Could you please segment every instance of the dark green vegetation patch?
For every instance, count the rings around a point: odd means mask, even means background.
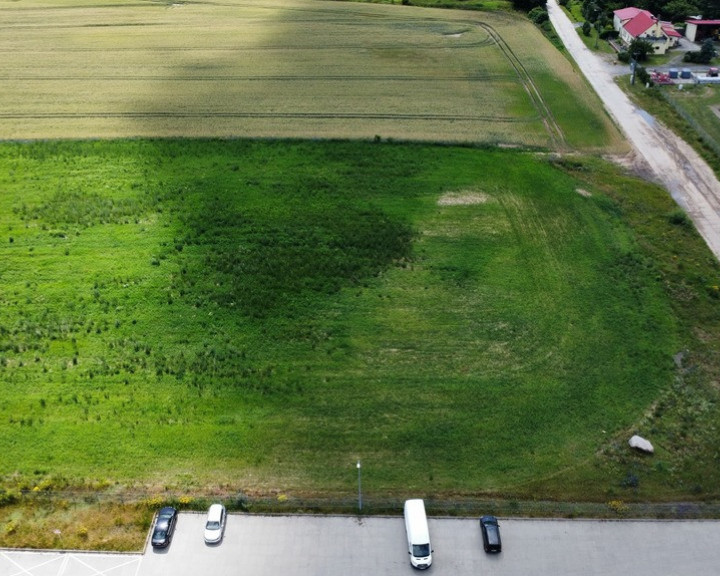
[[[716,494],[716,390],[710,376],[716,364],[719,268],[684,216],[660,190],[587,160],[557,162],[522,152],[443,147],[341,142],[128,141],[3,144],[0,148],[0,381],[0,439],[3,450],[0,472],[9,488],[102,481],[178,487],[199,492],[220,483],[238,490],[343,493],[355,490],[354,463],[361,457],[367,494],[497,494],[513,497],[605,499],[609,496],[659,498]],[[649,437],[658,447],[653,462],[629,453],[625,441],[635,431]]]

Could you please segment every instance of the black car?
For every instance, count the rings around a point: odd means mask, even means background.
[[[502,547],[498,521],[494,516],[487,515],[482,517],[480,521],[484,550],[488,553],[500,553]]]
[[[156,519],[154,529],[152,535],[151,543],[154,548],[162,548],[168,546],[171,540],[177,521],[177,510],[172,507],[164,507],[159,512]]]

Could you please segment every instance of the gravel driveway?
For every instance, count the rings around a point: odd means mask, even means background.
[[[720,182],[705,161],[687,144],[659,122],[630,102],[629,98],[615,83],[608,64],[589,50],[579,37],[571,21],[558,5],[556,0],[548,0],[547,6],[551,22],[567,49],[602,100],[606,108],[631,143],[640,159],[644,162],[656,181],[665,186],[675,200],[691,217],[697,229],[717,258],[720,259]]]

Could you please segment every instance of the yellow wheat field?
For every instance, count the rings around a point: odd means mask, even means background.
[[[195,2],[55,0],[0,0],[0,139],[152,137],[249,137],[364,138],[485,143],[548,147],[577,145],[559,113],[542,96],[542,86],[533,84],[533,66],[548,67],[579,96],[576,101],[600,108],[593,96],[568,65],[527,21],[507,15],[306,0],[224,0],[220,2]],[[613,130],[601,114],[596,114],[610,138]]]

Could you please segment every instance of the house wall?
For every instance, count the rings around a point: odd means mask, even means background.
[[[669,43],[667,39],[663,39],[661,40],[648,40],[653,44],[654,53],[662,55],[666,53],[669,46]]]
[[[632,35],[631,35],[624,27],[620,29],[620,39],[627,45],[629,45],[634,39]]]
[[[658,22],[642,35],[648,37],[646,39],[652,43],[656,54],[665,54],[671,44],[671,40],[662,29],[662,25]]]

